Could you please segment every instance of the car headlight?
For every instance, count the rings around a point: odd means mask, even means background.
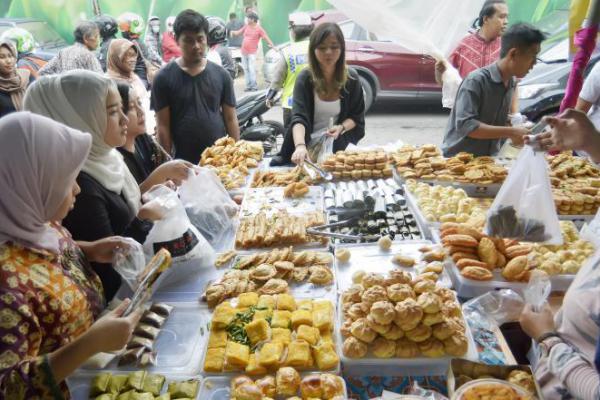
[[[518,96],[520,100],[527,99],[531,99],[539,94],[543,91],[554,88],[558,87],[558,83],[546,83],[542,84],[538,84],[518,85]]]

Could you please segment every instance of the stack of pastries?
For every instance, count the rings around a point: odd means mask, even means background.
[[[430,272],[413,277],[407,272],[400,269],[394,269],[386,276],[375,273],[357,275],[353,285],[342,294],[343,324],[341,328],[342,335],[345,339],[343,343],[343,352],[346,357],[353,358],[373,357],[378,358],[415,358],[421,356],[435,358],[447,356],[461,357],[468,351],[468,343],[464,321],[460,307],[453,291],[436,285],[437,274]]]
[[[295,282],[299,283],[308,282],[315,285],[329,285],[333,282],[334,276],[331,266],[332,262],[331,253],[306,250],[294,253],[293,247],[288,247],[265,252],[259,252],[244,256],[238,258],[230,270],[226,271],[221,279],[210,284],[201,299],[207,302],[209,307],[214,307],[227,299],[237,296],[242,293],[256,291],[260,294],[272,294],[284,293],[288,291],[288,282]]]
[[[297,300],[289,294],[261,295],[255,292],[240,294],[234,303],[227,301],[220,304],[214,310],[204,366],[205,371],[211,373],[242,371],[249,375],[260,375],[275,371],[284,365],[303,370],[316,370],[327,371],[337,368],[339,360],[332,337],[334,308],[331,302],[326,300]]]
[[[336,154],[332,155],[325,160],[322,165],[325,170],[331,172],[334,179],[340,180],[380,179],[392,177],[393,173],[391,167],[388,163],[388,155],[383,151],[338,151]]]
[[[325,400],[345,400],[342,378],[332,374],[311,374],[302,378],[296,369],[289,367],[283,367],[276,371],[275,376],[271,375],[267,375],[262,378],[254,380],[249,377],[244,375],[235,377],[230,384],[230,398],[233,400],[266,400],[278,398],[284,398],[289,400],[312,399],[316,400],[320,399]]]

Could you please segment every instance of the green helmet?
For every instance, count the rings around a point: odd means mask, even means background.
[[[134,35],[141,35],[144,30],[144,21],[142,17],[134,13],[128,12],[122,14],[118,17],[118,21],[119,29],[123,32],[128,32]]]
[[[27,53],[32,52],[35,48],[35,41],[33,35],[28,31],[24,29],[16,27],[13,27],[4,32],[0,38],[0,40],[5,40],[13,42],[19,54],[20,53]]]

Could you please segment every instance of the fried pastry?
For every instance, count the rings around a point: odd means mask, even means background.
[[[367,318],[362,318],[353,322],[350,329],[353,336],[362,341],[366,343],[371,343],[377,337],[377,333],[370,328],[366,319]]]
[[[406,338],[412,341],[417,343],[422,342],[430,338],[432,334],[432,329],[428,326],[423,324],[419,324],[413,329],[406,332],[405,333]]]
[[[395,307],[396,316],[393,322],[405,331],[408,331],[415,328],[420,322],[424,314],[423,310],[417,303],[414,299],[410,298],[396,304]]]
[[[467,266],[460,271],[461,275],[469,279],[481,281],[485,281],[492,280],[493,276],[491,272],[486,268],[474,266]]]
[[[403,338],[396,341],[396,357],[401,358],[415,358],[420,355],[420,350],[418,344],[406,338]]]
[[[380,338],[375,339],[371,345],[371,347],[373,354],[376,358],[391,358],[395,356],[396,352],[396,342],[393,340],[389,340],[382,337],[378,337]]]
[[[387,301],[376,301],[371,307],[369,315],[375,322],[382,325],[386,325],[392,323],[395,317],[395,313],[394,306],[391,302]]]
[[[409,284],[401,283],[396,283],[386,288],[388,298],[392,301],[397,303],[403,301],[408,298],[416,299],[416,294],[412,288]]]
[[[444,356],[446,352],[445,353],[445,348],[443,343],[436,339],[431,337],[426,340],[419,343],[418,344],[421,354],[427,357],[432,358],[439,358]]]
[[[361,358],[365,357],[368,351],[368,347],[367,344],[361,341],[353,336],[348,336],[344,341],[342,348],[342,350],[345,356],[351,358]]]

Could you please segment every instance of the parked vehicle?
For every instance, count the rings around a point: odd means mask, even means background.
[[[263,143],[263,147],[266,155],[276,154],[279,150],[285,133],[283,124],[277,121],[268,120],[264,120],[262,116],[270,109],[266,106],[267,90],[250,93],[238,101],[236,107],[236,111],[240,128],[240,138],[244,140],[255,141],[259,141]]]
[[[36,49],[33,53],[37,56],[46,60],[50,60],[61,49],[68,46],[68,43],[45,21],[36,19],[24,18],[0,18],[0,36],[5,31],[14,27],[18,27],[29,31],[34,37],[36,44]]]
[[[356,69],[360,76],[364,91],[366,110],[378,99],[383,98],[391,98],[408,100],[412,102],[419,101],[435,103],[441,101],[441,86],[436,83],[434,70],[435,60],[427,55],[414,53],[397,44],[364,29],[353,21],[348,19],[340,11],[333,10],[316,18],[310,13],[316,26],[324,22],[334,22],[338,23],[344,35],[346,43],[346,60],[348,65]],[[280,52],[290,44],[286,43],[270,50],[266,55],[263,70],[266,82],[270,82],[275,65],[280,58]]]

